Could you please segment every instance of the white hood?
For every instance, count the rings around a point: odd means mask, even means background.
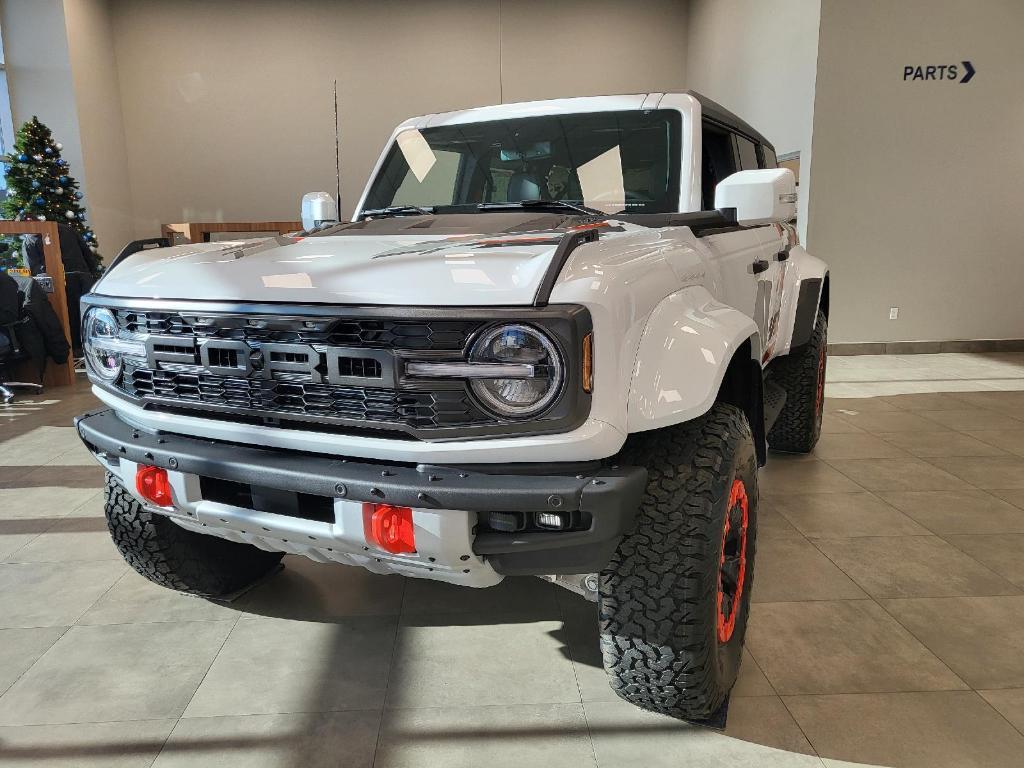
[[[197,244],[142,251],[117,264],[93,289],[97,294],[136,298],[268,302],[438,306],[473,305],[531,305],[557,246],[558,232],[548,234],[447,236],[414,234],[321,236],[295,240],[283,237],[268,239]]]

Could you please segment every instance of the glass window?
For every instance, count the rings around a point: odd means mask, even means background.
[[[778,167],[777,159],[775,151],[771,148],[765,145],[760,145],[762,157],[762,167],[771,169]]]
[[[711,123],[704,122],[702,132],[702,184],[703,210],[714,210],[714,192],[717,184],[738,170],[738,164],[732,134]]]
[[[12,151],[14,143],[14,129],[9,96],[7,75],[2,42],[2,36],[0,36],[0,155],[5,155]],[[5,174],[7,169],[5,164],[0,163],[0,200],[5,199],[7,190]]]
[[[650,111],[608,112],[522,118],[405,131],[397,138],[371,188],[364,205],[367,209],[401,205],[429,207],[475,208],[479,203],[500,203],[530,200],[562,200],[611,212],[660,213],[678,211],[681,118],[675,110]]]
[[[740,170],[755,170],[759,168],[756,144],[752,141],[740,135],[735,136],[739,158]]]

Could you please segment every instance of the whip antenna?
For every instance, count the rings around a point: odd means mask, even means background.
[[[334,83],[334,108],[335,130],[336,177],[336,195],[339,222],[342,217],[340,170],[340,134],[338,108],[338,96],[337,81],[335,78]]]

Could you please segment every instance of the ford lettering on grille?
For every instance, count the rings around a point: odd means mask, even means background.
[[[150,335],[145,342],[148,368],[204,373],[215,376],[252,378],[296,382],[395,388],[395,357],[389,350],[355,349],[295,343],[268,342],[251,343],[238,339],[208,339],[192,337]]]

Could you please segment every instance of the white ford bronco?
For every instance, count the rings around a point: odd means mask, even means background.
[[[242,591],[276,567],[285,552],[405,576],[486,588],[513,574],[546,576],[598,603],[602,654],[614,691],[640,707],[687,719],[706,719],[720,710],[738,674],[754,570],[759,470],[771,449],[807,453],[818,440],[822,416],[829,289],[828,267],[799,246],[794,228],[795,182],[763,135],[724,109],[696,93],[653,93],[509,104],[412,118],[394,130],[349,221],[312,228],[293,236],[124,251],[83,302],[86,353],[93,390],[106,407],[76,419],[81,438],[108,472],[106,514],[117,547],[140,574],[169,588],[216,599]]]

